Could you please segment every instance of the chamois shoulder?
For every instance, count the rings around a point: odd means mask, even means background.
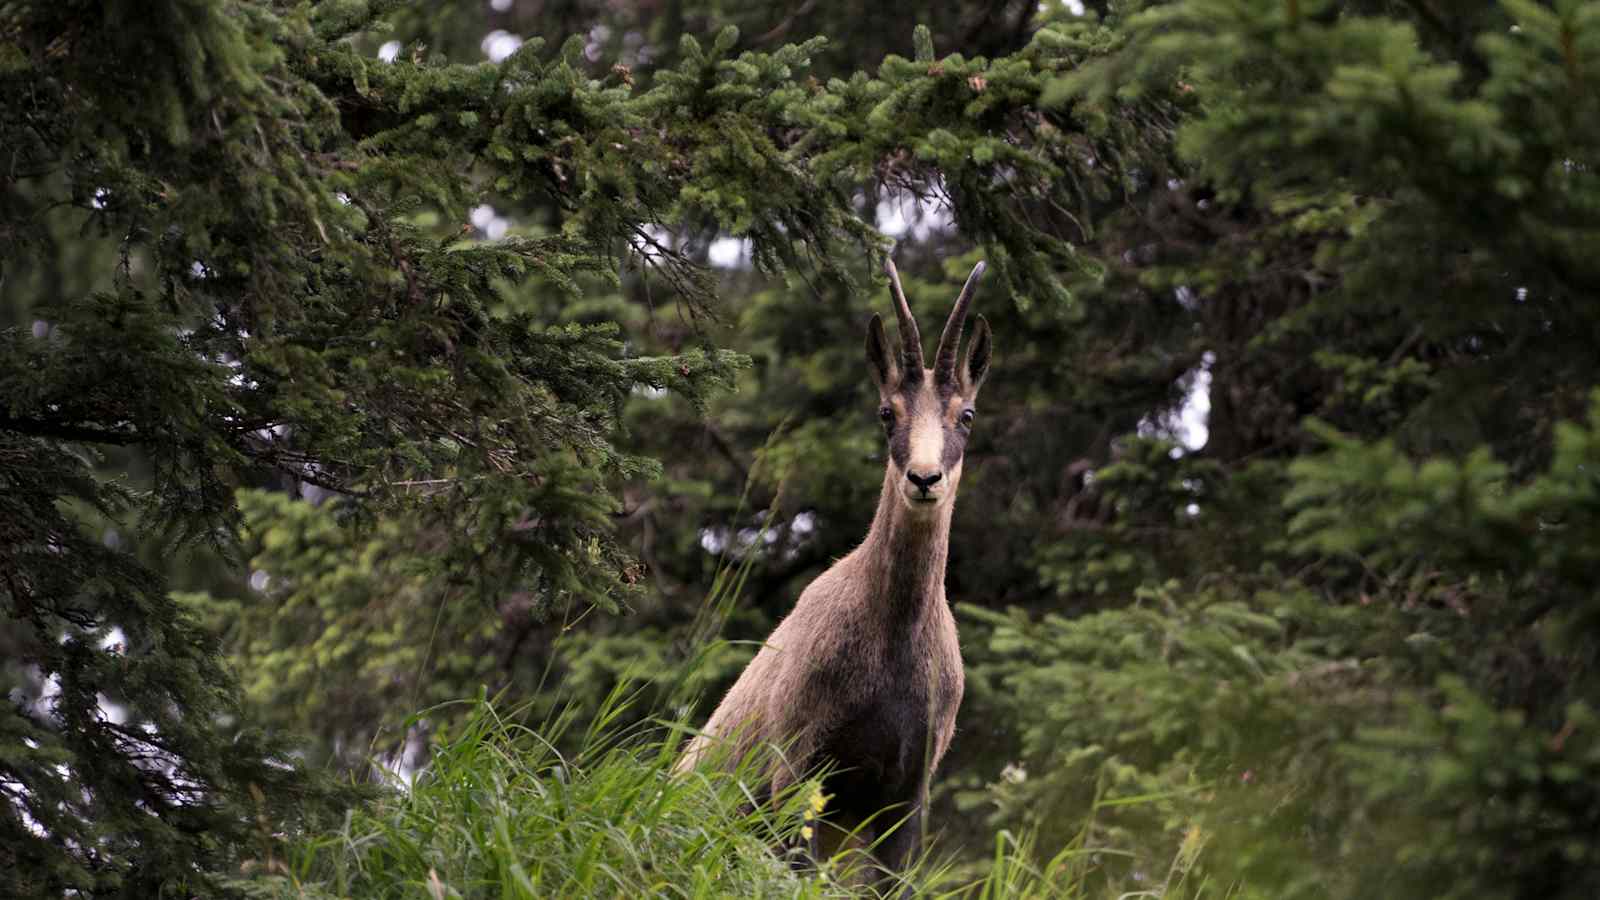
[[[869,588],[865,581],[865,569],[862,550],[858,548],[838,560],[809,584],[802,592],[796,606],[821,604],[833,607],[859,606],[867,602]]]

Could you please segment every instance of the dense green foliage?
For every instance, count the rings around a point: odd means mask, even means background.
[[[436,744],[428,770],[408,789],[357,812],[341,825],[274,854],[245,861],[245,876],[228,884],[248,897],[303,900],[425,896],[433,898],[652,897],[848,898],[875,895],[864,883],[872,879],[860,850],[843,852],[812,873],[791,866],[829,799],[816,780],[799,782],[769,805],[749,806],[747,786],[761,777],[758,757],[741,760],[733,769],[675,778],[669,770],[681,745],[652,730],[613,731],[611,725],[627,706],[618,692],[602,702],[596,728],[568,734],[573,718],[563,714],[536,731],[518,725],[483,701],[456,704],[467,712],[455,733]],[[950,862],[926,856],[879,890],[934,897],[1088,897],[1096,850],[1075,839],[1042,866],[1031,861],[1031,845],[1002,832],[980,876]],[[1177,854],[1158,885],[1167,897],[1205,897],[1207,887],[1192,876],[1204,844],[1193,838]]]
[[[955,515],[950,574],[969,672],[957,737],[935,787],[934,852],[915,882],[920,890],[1075,895],[1587,897],[1595,895],[1600,826],[1600,355],[1600,4],[1591,0],[1156,0],[1065,4],[661,4],[179,0],[139,4],[0,0],[0,657],[0,894],[205,892],[252,862],[244,889],[357,895],[654,891],[654,874],[683,894],[827,895],[847,887],[791,874],[759,848],[801,813],[738,810],[737,783],[664,781],[665,744],[631,728],[655,715],[698,722],[802,587],[865,532],[883,467],[860,342],[867,314],[888,309],[877,267],[891,231],[914,308],[937,322],[975,258],[994,268],[978,299],[998,344]],[[321,773],[371,776],[373,760],[427,767],[413,790],[361,807],[341,830],[318,830],[348,794]],[[571,721],[538,737],[462,703],[486,685],[528,722]],[[1210,398],[1203,442],[1187,434],[1196,390]]]
[[[508,722],[484,704],[460,725],[460,732],[436,746],[427,774],[412,789],[356,814],[344,826],[291,849],[288,856],[250,860],[249,870],[262,873],[241,885],[254,896],[303,898],[436,896],[533,898],[557,896],[814,897],[848,895],[848,887],[832,890],[820,879],[802,879],[767,849],[767,842],[795,842],[806,821],[815,787],[801,784],[773,807],[748,808],[738,777],[670,778],[675,742],[619,742],[616,735],[594,730],[566,741],[560,722],[535,732]],[[556,740],[575,748],[567,756],[556,752]]]

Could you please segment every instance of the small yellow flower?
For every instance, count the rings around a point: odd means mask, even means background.
[[[820,815],[826,804],[827,798],[819,789],[814,791],[810,799],[810,811],[813,816]]]
[[[1195,864],[1209,837],[1198,824],[1191,824],[1186,831],[1183,838],[1174,863],[1174,868],[1181,872],[1187,873]]]
[[[807,825],[808,826],[803,826],[800,832],[803,839],[808,841],[813,837],[814,832],[811,826]]]

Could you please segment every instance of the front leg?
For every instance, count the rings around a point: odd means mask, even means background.
[[[769,808],[775,812],[781,808],[787,793],[793,790],[796,784],[813,774],[815,747],[814,727],[808,725],[797,728],[792,734],[792,739],[785,745],[768,748],[774,755],[771,761],[768,802]],[[812,835],[786,847],[785,854],[792,868],[803,869],[818,858],[818,823],[812,822]]]
[[[886,810],[883,814],[886,824],[892,824],[899,820],[892,831],[877,845],[876,855],[887,875],[903,873],[919,850],[923,833],[924,814],[922,801],[923,791],[920,786],[907,812],[904,808]]]
[[[775,810],[780,804],[782,795],[800,781],[813,774],[815,749],[814,727],[806,725],[789,732],[792,736],[788,743],[767,748],[772,752],[770,787],[770,802]]]

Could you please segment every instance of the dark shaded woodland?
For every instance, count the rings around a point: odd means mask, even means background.
[[[1600,593],[1600,4],[1591,0],[1199,0],[949,4],[286,0],[0,0],[0,687],[0,894],[7,896],[418,896],[850,896],[848,880],[779,865],[770,829],[805,829],[828,800],[800,790],[769,818],[740,812],[736,783],[680,795],[664,778],[682,724],[699,725],[805,585],[861,539],[874,511],[886,454],[862,341],[870,314],[891,312],[881,261],[892,250],[920,319],[938,323],[976,260],[990,263],[980,302],[997,346],[966,455],[946,578],[966,660],[966,695],[930,801],[928,856],[910,887],[1012,896],[1589,898],[1600,891]]]

